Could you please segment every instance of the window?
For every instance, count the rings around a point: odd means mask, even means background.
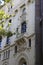
[[[17,8],[15,11],[15,14],[19,13],[18,12]]]
[[[42,35],[42,20],[40,23],[40,32]]]
[[[10,10],[10,8],[8,8],[8,13]]]
[[[21,33],[27,32],[26,31],[26,22],[24,21],[21,25]]]
[[[7,44],[9,44],[9,38],[7,37],[6,45]]]
[[[23,14],[26,13],[26,8],[23,9]]]
[[[15,46],[15,53],[17,53],[17,46]]]
[[[6,58],[8,58],[8,51],[6,51]]]
[[[0,61],[1,59],[1,53],[0,55]]]
[[[19,65],[27,65],[26,60],[23,58],[21,58],[19,62]]]
[[[18,28],[17,27],[16,32],[18,32]]]
[[[26,62],[24,62],[23,65],[26,65]]]
[[[18,29],[19,31],[19,28],[16,29],[16,33],[18,36],[19,32]]]
[[[10,50],[7,50],[6,53],[6,59],[9,58],[10,54]]]
[[[12,4],[11,7],[12,9]]]
[[[0,46],[1,48],[2,37],[1,35],[0,38]]]
[[[6,57],[5,53],[4,51],[3,58],[4,60]]]
[[[10,50],[8,50],[8,59],[10,56]]]
[[[31,47],[31,39],[29,39],[29,47]]]
[[[8,50],[4,52],[3,60],[6,59],[8,59],[10,55],[10,50]]]
[[[28,0],[29,3],[31,0]]]
[[[10,24],[12,20],[10,18],[9,22]]]
[[[18,12],[17,8],[15,11],[16,12]]]

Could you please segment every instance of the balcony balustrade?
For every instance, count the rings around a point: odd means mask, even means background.
[[[20,33],[16,35],[16,38],[19,39],[23,37],[24,37],[24,33]]]

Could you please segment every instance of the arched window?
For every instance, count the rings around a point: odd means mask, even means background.
[[[19,65],[27,65],[26,60],[23,58],[21,58],[20,62],[19,60]]]

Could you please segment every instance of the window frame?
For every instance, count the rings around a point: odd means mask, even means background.
[[[31,37],[29,40],[29,47],[31,47]]]
[[[15,47],[15,53],[17,53],[17,44]]]
[[[21,33],[25,33],[26,31],[26,25],[27,27],[26,21],[25,21],[21,23]],[[25,25],[25,29],[24,27]]]

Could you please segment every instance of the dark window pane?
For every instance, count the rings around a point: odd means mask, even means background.
[[[23,63],[23,65],[26,65],[26,63]]]
[[[8,37],[6,43],[9,44],[9,39]]]
[[[29,39],[29,47],[31,47],[31,39]]]
[[[6,55],[4,51],[3,60],[6,59]]]
[[[8,51],[6,51],[6,59],[7,57]]]
[[[12,20],[10,18],[9,22],[10,24]]]
[[[17,46],[15,46],[15,53],[17,53]]]
[[[26,8],[25,9],[24,7],[23,12],[25,12]]]
[[[8,50],[8,59],[10,56],[10,50]]]
[[[21,26],[21,33],[27,32],[26,31],[26,22],[23,22]]]
[[[1,40],[0,42],[0,48],[1,46]]]
[[[1,48],[2,37],[1,35],[0,38],[0,46]]]
[[[11,7],[12,9],[12,6]]]
[[[0,61],[1,59],[1,53],[0,55]]]

